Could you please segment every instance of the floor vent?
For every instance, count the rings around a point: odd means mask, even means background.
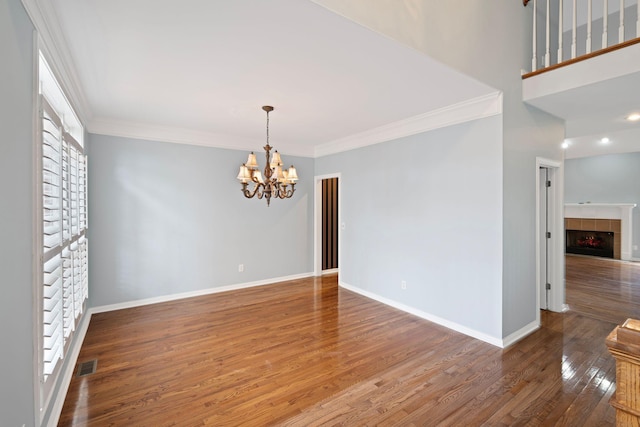
[[[90,361],[84,362],[79,364],[77,374],[78,377],[80,377],[92,374],[96,372],[97,364],[97,359],[95,359]]]

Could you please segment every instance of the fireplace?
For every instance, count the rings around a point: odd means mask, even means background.
[[[565,230],[579,230],[586,231],[593,230],[601,232],[614,232],[614,259],[632,260],[632,210],[637,205],[629,203],[596,203],[586,202],[584,203],[565,203]]]
[[[566,253],[596,256],[608,258],[614,258],[614,232],[602,231],[570,230],[566,230]]]
[[[621,221],[614,219],[595,219],[565,218],[565,229],[566,253],[601,256],[617,259],[621,259],[621,237],[623,234],[621,231]],[[603,255],[601,251],[597,251],[605,244],[613,249],[613,255]],[[581,240],[580,244],[577,240]]]

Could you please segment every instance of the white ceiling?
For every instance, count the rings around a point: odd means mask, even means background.
[[[271,116],[272,145],[287,154],[313,156],[317,147],[415,116],[495,92],[492,88],[463,75],[410,48],[356,24],[308,0],[181,0],[52,0],[54,16],[47,16],[48,25],[59,26],[89,110],[85,115],[89,132],[139,137],[241,149],[258,149],[264,144],[265,118],[261,105],[273,105],[275,109]]]
[[[575,158],[614,153],[636,152],[640,151],[640,121],[632,122],[625,119],[633,112],[640,113],[640,44],[631,46],[532,77],[523,80],[524,98],[526,102],[565,120],[565,138],[569,145],[565,152],[565,158]],[[609,143],[604,144],[600,141],[605,137],[609,139]]]

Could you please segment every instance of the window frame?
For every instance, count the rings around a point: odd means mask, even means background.
[[[56,392],[63,371],[66,367],[67,357],[85,312],[88,295],[88,241],[86,236],[88,229],[88,189],[87,184],[88,162],[83,142],[84,128],[54,75],[42,51],[38,50],[36,74],[37,86],[36,101],[34,164],[34,244],[35,328],[36,374],[37,411],[41,422],[53,399],[59,400]],[[55,156],[55,149],[44,148],[58,146],[59,162],[51,161],[45,156],[45,152]],[[47,276],[56,262],[59,262],[59,279],[55,274]],[[51,342],[60,345],[59,350],[49,350]],[[52,317],[60,326],[48,327]],[[50,245],[45,246],[45,236],[49,236]],[[51,363],[46,360],[51,357],[55,360]],[[53,210],[59,213],[49,215]],[[59,204],[52,203],[57,198]],[[49,212],[45,215],[46,206]]]

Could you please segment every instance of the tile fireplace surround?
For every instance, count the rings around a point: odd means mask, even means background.
[[[633,204],[617,203],[565,203],[565,229],[591,231],[610,231],[614,232],[614,259],[630,260],[632,257],[632,209],[637,205]]]

